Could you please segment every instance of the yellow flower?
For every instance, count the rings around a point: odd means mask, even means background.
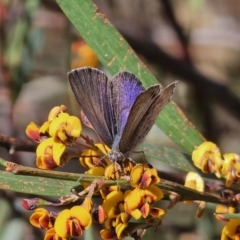
[[[223,155],[224,159],[222,170],[222,174],[225,175],[226,179],[226,186],[229,187],[232,183],[237,181],[240,177],[240,156],[234,153],[228,153]]]
[[[128,226],[128,224],[120,223],[116,225],[115,230],[117,235],[117,239],[123,239],[123,238],[128,236],[129,234],[127,230],[126,232],[126,230]]]
[[[204,182],[201,176],[198,174],[194,172],[189,172],[186,176],[185,182],[184,186],[185,186],[192,189],[196,190],[200,192],[203,192],[204,190]]]
[[[99,192],[100,192],[101,196],[102,199],[106,199],[107,196],[110,192],[115,191],[120,191],[121,187],[117,185],[112,185],[110,186],[106,186],[102,188],[101,188]]]
[[[34,212],[30,217],[30,222],[33,226],[47,230],[53,227],[53,218],[51,218],[49,213],[46,209],[42,208],[37,208]]]
[[[133,167],[137,164],[130,159],[131,158],[126,158],[123,162],[122,164],[121,162],[122,167],[122,171],[124,176],[129,176],[133,168]]]
[[[194,172],[190,172],[186,175],[185,182],[184,186],[198,191],[201,192],[203,192],[205,187],[204,182],[204,181],[200,175]],[[184,203],[189,203],[192,201],[184,201]]]
[[[151,207],[150,211],[149,212],[150,215],[154,218],[158,218],[162,219],[166,212],[162,209],[161,208]]]
[[[131,217],[130,215],[125,212],[121,212],[116,218],[116,225],[121,224],[127,225]]]
[[[66,146],[60,142],[54,141],[53,144],[53,158],[55,162],[58,166],[63,166],[73,157],[65,152]]]
[[[127,224],[129,225],[121,224],[117,225],[115,229],[102,229],[100,232],[101,238],[105,240],[118,240],[123,239],[128,236],[130,236],[134,238],[135,239],[142,239],[142,236],[144,235],[145,231],[141,231],[141,227],[144,225],[141,223],[132,222],[132,223]],[[136,229],[140,230],[139,231],[137,234],[131,235],[134,233],[136,233]],[[143,234],[141,234],[142,232]]]
[[[54,118],[58,117],[60,113],[65,112],[67,112],[67,110],[66,106],[62,105],[58,106],[56,106],[51,109],[48,116],[48,121],[51,122]]]
[[[123,212],[123,205],[124,195],[122,191],[116,191],[116,190],[109,193],[106,198],[103,202],[102,206],[108,217],[109,218],[113,218],[117,216],[122,210]]]
[[[149,214],[150,210],[150,205],[158,201],[163,198],[163,192],[156,186],[152,185],[144,189],[136,188],[124,198],[125,204],[124,202],[124,207],[125,211],[136,219],[136,220],[142,217],[146,218]]]
[[[63,238],[74,237],[76,237],[82,235],[83,231],[88,228],[91,224],[92,222],[92,218],[88,210],[82,206],[75,206],[70,209],[66,209],[59,213],[59,214],[56,219],[54,226],[57,235]]]
[[[39,142],[41,139],[40,135],[39,128],[35,123],[31,122],[27,127],[25,131],[26,135],[34,141]]]
[[[66,153],[64,153],[66,146],[60,142],[54,141],[54,139],[53,138],[49,138],[39,144],[37,148],[36,153],[37,157],[36,162],[37,167],[43,169],[53,169],[57,167],[57,166],[61,166],[65,165],[68,160],[72,157]]]
[[[138,165],[134,166],[131,172],[130,179],[130,183],[132,187],[136,187],[145,188],[151,185],[153,185],[159,182],[160,181],[160,177],[159,179],[156,169],[152,168],[148,168],[150,167],[146,164],[136,164]]]
[[[38,168],[43,169],[53,169],[57,167],[57,165],[54,160],[53,157],[53,139],[51,138],[49,139],[47,139],[39,144],[36,151],[36,156],[37,154],[36,160],[36,164]]]
[[[40,131],[40,135],[43,135],[48,137],[49,136],[49,132],[48,134],[49,130],[50,122],[49,121],[45,121],[41,126],[39,130]]]
[[[113,163],[111,164],[106,167],[104,175],[107,180],[116,180],[120,179],[123,173],[122,169],[118,163]]]
[[[216,144],[215,144],[211,142],[204,142],[197,148],[193,151],[192,155],[192,159],[195,166],[202,170],[202,172],[207,173],[215,173],[216,176],[220,178],[221,176],[221,169],[223,160],[222,160],[220,151]]]
[[[118,240],[116,232],[115,233],[114,229],[102,229],[100,232],[101,238],[104,240]]]
[[[221,240],[227,240],[229,238],[235,240],[239,240],[240,238],[240,219],[230,219],[223,229],[222,231]]]
[[[104,224],[106,225],[104,226],[108,229],[115,228],[116,226],[116,217],[112,218],[108,218],[108,216]]]
[[[110,150],[109,147],[100,143],[95,144],[95,146],[100,150],[102,154],[101,154],[98,152],[91,149],[84,150],[81,155],[79,159],[80,162],[83,167],[90,168],[90,169],[96,167],[96,166],[100,166],[105,167],[111,163],[108,159],[105,158],[105,157]]]
[[[105,223],[105,227],[108,229],[115,229],[115,231],[117,235],[117,239],[121,239],[125,236],[122,235],[124,230],[125,230],[129,223],[129,221],[131,218],[131,216],[125,212],[122,212],[118,214],[117,217],[111,218],[107,218],[106,222]]]
[[[101,238],[105,240],[119,240],[124,238],[130,235],[130,234],[127,229],[128,225],[122,224],[118,224],[115,228],[109,229],[102,229],[100,232]]]
[[[105,169],[102,167],[95,167],[91,169],[89,169],[86,173],[86,174],[96,176],[104,176]]]
[[[47,231],[45,234],[44,240],[68,240],[71,238],[65,238],[59,237],[56,233],[54,228],[52,228],[48,230]]]
[[[59,139],[62,143],[67,144],[72,144],[80,135],[82,128],[80,120],[77,117],[73,116],[69,116],[69,114],[62,112],[57,116],[59,117],[54,118],[50,124],[49,129],[49,134],[55,139]]]
[[[190,172],[186,175],[185,182],[184,186],[195,190],[200,192],[204,192],[205,186],[203,178],[198,174],[194,172]],[[200,201],[199,204],[198,211],[197,209],[196,217],[200,218],[202,215],[204,211],[206,206],[206,202],[202,201]],[[184,203],[190,203],[193,201],[184,201]]]
[[[96,55],[92,49],[85,43],[82,41],[78,41],[73,43],[72,42],[71,49],[74,54],[75,54],[75,58],[72,60],[71,64],[71,68],[76,68],[88,66],[95,67],[97,67],[99,63],[99,61]]]

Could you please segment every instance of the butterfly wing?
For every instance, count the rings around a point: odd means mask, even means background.
[[[149,88],[139,95],[134,104],[132,108],[125,128],[123,132],[121,140],[119,146],[120,151],[124,153],[133,148],[140,142],[141,142],[150,130],[160,112],[164,107],[170,100],[175,88],[177,82],[173,82],[165,88],[161,94],[159,94],[160,90],[160,85],[155,85]]]
[[[121,139],[123,131],[128,120],[130,111],[135,101],[139,94],[145,90],[138,78],[130,72],[122,71],[117,74],[113,77],[111,81],[112,87],[112,98],[111,96],[112,104],[112,109],[113,109],[116,122],[115,128],[114,132],[115,132],[113,147],[114,148],[118,148],[119,143]]]
[[[93,68],[86,67],[82,68],[74,69],[68,73],[68,78],[76,99],[83,111],[95,130],[107,146],[111,147],[114,139],[114,134],[112,131],[113,127],[115,124],[113,116],[113,111],[111,105],[111,83],[103,72]]]

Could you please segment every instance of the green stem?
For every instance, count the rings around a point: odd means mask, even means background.
[[[7,171],[20,175],[27,175],[37,177],[45,177],[53,179],[73,181],[86,182],[91,183],[100,179],[103,183],[104,186],[109,186],[117,184],[125,188],[131,188],[129,183],[124,180],[118,180],[117,182],[112,180],[107,180],[102,176],[93,176],[84,174],[80,174],[64,172],[55,171],[47,170],[43,170],[35,168],[23,166],[12,162],[6,161],[0,157],[0,165],[6,167]],[[182,200],[193,200],[206,201],[208,202],[226,204],[230,202],[223,198],[222,198],[217,195],[205,192],[203,193],[193,190],[184,186],[167,180],[161,179],[161,182],[157,184],[159,188],[167,192],[174,192],[180,195]]]

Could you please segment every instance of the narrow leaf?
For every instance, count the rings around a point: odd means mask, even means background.
[[[96,53],[101,62],[112,75],[122,70],[127,70],[135,74],[143,83],[147,87],[157,82],[155,78],[137,56],[128,44],[116,29],[112,25],[100,10],[93,4],[91,0],[86,0],[82,1],[76,0],[56,0],[66,15],[73,24],[84,39]],[[188,121],[184,115],[174,103],[169,103],[162,112],[156,123],[169,137],[186,151],[186,152],[191,153],[194,148],[202,143],[204,139],[191,123]]]
[[[0,171],[0,189],[5,190],[9,190],[22,193],[31,194],[42,196],[58,197],[65,196],[71,194],[71,188],[77,185],[77,182],[74,181],[60,180],[49,178],[32,176],[20,175],[16,175],[8,172]]]
[[[147,159],[152,159],[161,162],[170,166],[177,169],[188,172],[192,171],[196,172],[196,169],[192,163],[191,156],[187,154],[183,153],[179,151],[149,143],[145,142],[138,146],[137,150],[139,151],[143,151]]]

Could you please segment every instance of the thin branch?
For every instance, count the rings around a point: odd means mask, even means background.
[[[20,151],[35,152],[37,147],[37,143],[34,142],[30,140],[18,139],[11,137],[3,135],[0,134],[0,146],[5,148],[12,153],[15,151]]]
[[[184,34],[182,28],[179,24],[176,19],[171,1],[167,0],[161,0],[162,5],[164,8],[166,15],[168,18],[168,19],[176,33],[181,44],[183,49],[185,59],[190,63],[191,63],[191,60],[188,49],[188,40],[186,36]]]
[[[24,175],[53,178],[54,179],[63,179],[71,181],[79,181],[80,176],[80,182],[92,182],[101,178],[104,184],[102,185],[107,186],[116,185],[116,181],[111,180],[107,180],[102,176],[95,176],[84,174],[78,174],[65,172],[51,171],[28,167],[16,164],[17,163],[9,162],[1,158],[0,159],[0,165],[6,167],[6,171],[19,175]],[[186,187],[180,184],[172,182],[167,180],[161,179],[160,183],[156,184],[159,188],[166,191],[174,192],[180,195],[180,201],[187,200],[197,200],[210,202],[214,203],[229,204],[229,200],[227,200],[215,194],[204,192],[202,193],[192,189]],[[117,184],[125,188],[131,188],[130,184],[124,180],[117,180]],[[17,177],[15,181],[18,181]],[[5,177],[1,176],[3,178]],[[0,188],[1,190],[1,185]]]

